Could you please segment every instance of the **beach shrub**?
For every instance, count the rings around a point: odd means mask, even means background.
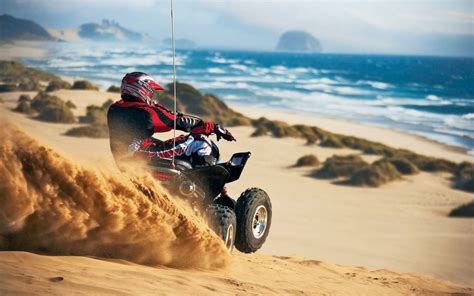
[[[24,66],[23,64],[17,61],[0,61],[0,92],[22,91],[43,90],[44,86],[43,83],[47,83],[53,81],[63,81],[60,77],[49,73]]]
[[[73,90],[99,90],[99,87],[95,85],[91,82],[87,80],[77,80],[79,81],[74,81],[74,83],[72,87]]]
[[[13,109],[13,111],[27,114],[32,114],[34,111],[32,107],[31,106],[31,101],[32,101],[30,96],[25,94],[23,94],[19,96],[17,108]]]
[[[109,133],[108,128],[106,125],[88,125],[86,126],[76,127],[68,130],[65,134],[65,135],[77,137],[99,138],[107,138],[109,137]]]
[[[40,92],[32,99],[31,104],[35,111],[40,112],[44,109],[49,106],[60,106],[65,105],[65,102],[60,98],[56,96],[50,95],[44,92]]]
[[[268,129],[266,127],[262,125],[262,126],[257,127],[255,130],[251,135],[252,137],[256,137],[268,135],[269,133]]]
[[[73,128],[67,131],[65,135],[77,137],[102,138],[108,138],[109,134],[107,123],[107,113],[108,109],[113,102],[113,100],[109,99],[100,106],[95,105],[91,105],[87,106],[86,111],[86,116],[80,120],[84,123],[88,123],[90,125]]]
[[[71,84],[68,82],[61,80],[53,80],[52,82],[51,80],[46,88],[46,92],[51,92],[56,91],[62,89],[69,89],[71,88]]]
[[[72,101],[68,100],[66,103],[66,106],[71,109],[76,109],[77,107]]]
[[[474,200],[470,202],[459,206],[454,209],[449,213],[449,217],[474,217]]]
[[[456,183],[455,186],[456,187],[463,190],[471,192],[474,192],[474,164],[469,162],[462,162],[458,167],[457,171],[456,171],[454,179]]]
[[[70,109],[65,105],[61,106],[48,106],[44,108],[43,109],[39,114],[36,118],[43,121],[51,122],[60,123],[72,123],[76,122],[74,115]]]
[[[322,168],[312,173],[312,176],[319,178],[329,179],[343,177],[351,177],[356,171],[360,170],[369,166],[369,164],[362,159],[359,155],[351,155],[343,156],[335,155],[325,160]]]
[[[15,109],[13,109],[13,111],[28,114],[30,114],[34,113],[34,109],[31,106],[31,102],[29,101],[20,101]]]
[[[110,98],[100,106],[94,105],[90,105],[86,107],[86,116],[80,122],[87,123],[94,125],[107,125],[107,113],[109,106],[114,103],[113,102]]]
[[[294,127],[282,121],[273,121],[268,119],[264,117],[262,117],[256,120],[253,120],[253,126],[262,130],[266,129],[269,133],[275,137],[279,138],[288,137],[300,137],[300,132]]]
[[[355,186],[359,186],[376,187],[394,180],[400,179],[401,175],[393,164],[386,160],[382,160],[376,162],[371,165],[356,171],[346,183],[347,184]]]
[[[188,84],[177,82],[177,110],[180,112],[201,117],[201,118],[228,126],[251,125],[252,123],[251,119],[230,108],[222,101],[214,95],[208,94],[203,95],[195,88]],[[158,101],[166,107],[171,110],[173,109],[173,84],[167,84],[165,92],[164,90],[158,98]]]
[[[299,158],[294,166],[297,167],[302,167],[309,166],[313,167],[321,165],[318,159],[315,155],[309,154],[311,155],[305,155]]]
[[[25,94],[23,94],[19,96],[18,101],[19,103],[27,101],[25,102],[31,102],[32,100],[30,96]]]
[[[454,173],[457,169],[457,164],[453,162],[447,160],[421,155],[408,150],[403,149],[399,149],[394,151],[394,156],[400,158],[404,158],[408,160],[414,164],[419,170],[430,172],[447,172]]]
[[[343,148],[345,147],[342,143],[337,136],[332,135],[328,135],[330,136],[325,137],[320,144],[320,146],[324,147],[333,148]]]
[[[72,123],[76,122],[75,117],[71,110],[63,100],[56,96],[50,95],[44,92],[39,92],[31,102],[31,106],[38,114],[37,119],[44,121],[59,123]]]
[[[120,87],[115,85],[111,85],[107,90],[107,92],[119,93],[121,92],[121,88]]]
[[[390,162],[397,170],[399,172],[404,175],[413,175],[419,173],[419,171],[415,165],[407,159],[402,157],[393,157],[391,158],[384,158],[384,160]]]

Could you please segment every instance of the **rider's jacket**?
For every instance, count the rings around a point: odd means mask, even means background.
[[[107,115],[111,150],[116,161],[130,154],[130,147],[140,149],[140,145],[149,145],[156,142],[152,136],[155,133],[166,132],[172,130],[174,126],[174,121],[176,118],[176,129],[194,134],[202,134],[209,135],[214,131],[215,124],[211,122],[205,122],[199,118],[186,115],[179,113],[175,114],[160,104],[150,105],[140,101],[122,100],[116,102],[110,106]]]

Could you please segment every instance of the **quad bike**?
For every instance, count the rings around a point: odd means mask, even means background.
[[[153,176],[172,192],[187,199],[196,211],[200,211],[208,220],[213,231],[222,238],[228,251],[231,252],[234,246],[240,251],[246,253],[252,253],[261,248],[269,233],[271,223],[272,213],[270,198],[264,190],[257,188],[251,188],[244,191],[236,201],[226,194],[222,194],[225,184],[238,180],[251,154],[250,152],[235,153],[228,162],[219,163],[220,154],[217,145],[212,142],[212,154],[208,156],[179,158],[175,158],[175,167],[172,168],[172,159],[158,159],[148,166]]]

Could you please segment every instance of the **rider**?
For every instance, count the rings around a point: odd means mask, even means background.
[[[110,147],[116,162],[119,163],[123,160],[138,157],[144,158],[152,163],[155,159],[166,158],[171,158],[173,154],[177,157],[190,157],[194,155],[201,157],[212,154],[212,145],[206,136],[215,133],[218,139],[222,138],[228,141],[236,140],[230,132],[218,124],[180,113],[174,113],[155,101],[158,93],[165,89],[144,72],[133,72],[125,75],[122,80],[121,89],[121,99],[110,106],[107,116],[110,138]],[[173,129],[175,119],[177,130],[188,132],[190,134],[177,137],[175,142],[171,139],[163,142],[151,136],[155,133],[167,132]]]

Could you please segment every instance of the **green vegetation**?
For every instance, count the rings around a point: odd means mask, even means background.
[[[401,175],[395,166],[391,162],[384,160],[380,160],[367,167],[359,169],[352,175],[348,181],[343,183],[351,185],[358,186],[377,187],[388,182],[402,178]]]
[[[385,160],[392,164],[397,170],[400,174],[407,175],[413,175],[419,173],[419,171],[415,165],[407,159],[402,157],[393,157],[389,158],[385,158],[384,160]]]
[[[75,81],[72,87],[73,90],[99,90],[99,87],[95,85],[91,82],[86,80],[77,80],[79,81]]]
[[[341,156],[335,155],[325,160],[323,165],[321,169],[315,171],[312,175],[317,178],[330,179],[344,177],[350,177],[354,175],[358,171],[369,166],[369,164],[362,159],[359,155],[353,155]]]
[[[39,92],[32,101],[29,96],[25,95],[21,95],[17,106],[13,111],[21,112],[27,114],[37,114],[36,119],[49,122],[62,123],[72,123],[77,122],[69,106],[63,100],[56,96],[52,96],[44,92]]]
[[[452,210],[449,214],[450,217],[474,217],[474,200],[470,202],[462,205]]]
[[[107,126],[99,125],[101,126],[90,125],[86,125],[88,126],[83,126],[70,129],[64,134],[66,135],[76,137],[101,138],[108,138],[109,136],[108,130]]]
[[[62,89],[69,89],[71,88],[71,84],[65,81],[61,80],[53,80],[55,81],[50,81],[47,87],[46,88],[46,92],[51,92],[56,91]]]
[[[66,103],[66,106],[71,109],[76,109],[77,107],[72,101],[68,100]]]
[[[63,100],[56,96],[52,96],[47,94],[43,92],[39,92],[31,102],[31,106],[34,110],[38,112],[38,116],[36,118],[43,121],[59,123],[73,123],[77,121],[74,115],[71,110]]]
[[[297,167],[304,167],[306,166],[315,167],[320,165],[320,163],[318,159],[315,155],[309,154],[311,155],[306,155],[299,158],[294,166]]]
[[[25,67],[22,63],[15,61],[0,61],[0,92],[41,90],[44,90],[44,85],[53,81],[62,82],[61,78],[55,75],[28,67]]]
[[[23,94],[22,96],[21,94],[18,100],[18,104],[16,108],[12,111],[28,114],[30,114],[34,113],[34,109],[31,106],[31,102],[32,100],[30,96],[28,95]]]
[[[121,92],[121,88],[119,86],[111,85],[107,90],[107,92],[121,93],[119,92]]]
[[[471,192],[474,192],[474,164],[472,163],[466,162],[462,162],[458,167],[457,171],[456,171],[454,179],[456,183],[456,187],[463,190]]]
[[[181,83],[177,83],[177,109],[181,112],[198,116],[206,120],[213,121],[228,126],[251,125],[253,120],[231,109],[223,102],[215,96],[208,94],[202,94],[189,84]],[[169,109],[173,109],[173,84],[168,84],[166,90],[162,93],[158,99],[158,101]]]
[[[250,135],[253,137],[263,136],[268,135],[269,131],[268,130],[265,126],[260,126],[255,129],[255,131]]]
[[[25,94],[23,94],[19,96],[18,102],[31,102],[32,100],[30,96]]]
[[[100,138],[108,138],[109,134],[108,132],[107,119],[107,111],[109,107],[113,102],[110,98],[100,106],[92,105],[87,106],[86,110],[86,116],[80,121],[90,125],[73,128],[64,133],[69,136],[79,137]]]

